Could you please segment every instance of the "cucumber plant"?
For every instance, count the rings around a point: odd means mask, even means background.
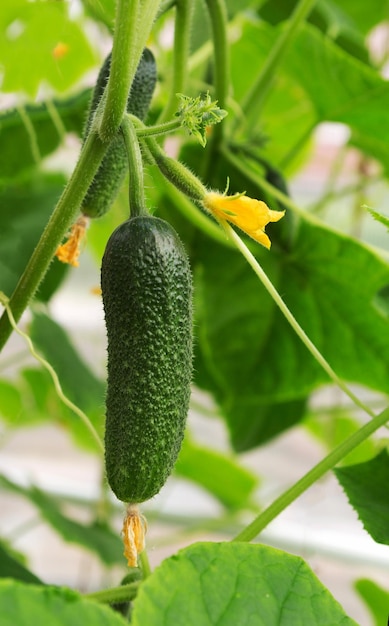
[[[33,614],[40,623],[117,625],[195,624],[201,626],[255,623],[275,626],[369,624],[337,586],[324,587],[298,554],[303,549],[287,537],[284,550],[279,550],[270,523],[332,470],[370,536],[378,543],[388,544],[387,486],[389,465],[385,442],[376,432],[388,422],[389,328],[386,300],[389,266],[384,254],[370,247],[379,228],[369,215],[388,225],[378,206],[369,214],[360,205],[379,204],[372,182],[385,183],[389,169],[386,134],[388,81],[380,74],[388,53],[372,54],[370,31],[385,27],[386,3],[340,3],[335,12],[325,2],[235,2],[228,0],[120,0],[82,1],[75,16],[68,3],[20,2],[22,21],[11,0],[4,0],[1,66],[2,92],[13,92],[16,110],[0,113],[0,298],[5,310],[0,320],[0,348],[14,331],[24,337],[40,367],[21,366],[20,377],[0,377],[0,410],[7,436],[36,419],[56,421],[80,445],[98,454],[102,477],[97,499],[78,502],[91,521],[83,524],[66,513],[64,493],[28,485],[6,470],[0,478],[1,489],[29,500],[64,540],[79,543],[98,556],[114,578],[108,587],[82,594],[44,583],[62,582],[23,566],[7,544],[0,544],[0,615],[11,624],[26,624]],[[107,330],[107,376],[92,372],[59,324],[48,318],[50,302],[36,313],[37,290],[50,265],[50,295],[59,288],[58,259],[83,266],[86,255],[76,258],[89,225],[84,247],[101,263],[102,306]],[[286,454],[280,459],[286,475],[268,506],[270,468],[265,462],[260,481],[239,454],[251,450],[253,463],[262,458],[260,448],[281,435],[292,456],[295,442],[288,429],[298,436],[315,438],[326,452],[302,477]],[[323,186],[311,184],[314,131],[327,120],[347,125],[350,138],[339,149]],[[170,506],[177,479],[190,481],[209,493],[221,516],[203,519],[197,506],[190,519],[181,501]],[[236,456],[196,440],[198,411],[218,417]],[[52,172],[51,154],[65,137],[70,148],[77,134],[81,153],[67,182]],[[378,625],[387,621],[386,591],[371,581],[358,581],[356,587]],[[163,521],[175,544],[183,538],[186,547],[151,570],[160,558],[155,548]],[[78,81],[110,47],[113,51],[105,58],[93,89],[85,90]],[[329,383],[343,390],[342,400],[322,407],[315,393]],[[313,194],[295,201],[300,173]],[[351,165],[356,182],[342,187],[343,173]],[[15,539],[29,524],[8,532],[8,540]],[[268,527],[266,544],[252,543]],[[33,322],[20,318],[30,303]],[[190,532],[207,541],[190,544]],[[70,228],[70,240],[58,248]],[[370,419],[360,424],[361,411]],[[343,610],[331,594],[347,605]],[[103,356],[105,336],[99,337]]]

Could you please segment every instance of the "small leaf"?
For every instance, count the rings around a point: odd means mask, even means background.
[[[239,625],[256,626],[356,626],[355,622],[346,616],[342,609],[301,558],[264,545],[237,543],[198,543],[187,548],[163,562],[154,573],[143,583],[135,600],[131,626],[159,626],[163,624],[178,626],[235,626]]]
[[[111,529],[104,525],[94,522],[90,524],[83,524],[70,518],[62,513],[54,497],[48,496],[44,492],[33,486],[29,487],[22,487],[5,477],[0,475],[0,484],[2,488],[9,490],[26,498],[38,508],[43,518],[64,540],[70,543],[75,543],[96,554],[106,564],[110,566],[123,562],[123,546],[119,536],[114,533]]]
[[[365,529],[376,542],[389,545],[389,502],[388,495],[389,473],[389,455],[385,448],[374,458],[366,462],[334,470],[336,476],[347,496],[351,505],[356,511]]]
[[[304,425],[320,442],[324,444],[329,451],[359,430],[361,425],[359,421],[345,414],[340,410],[333,414],[323,416],[309,415],[304,418]],[[343,459],[341,465],[348,465],[360,463],[368,460],[377,452],[377,445],[371,437],[362,443],[345,457]]]
[[[0,416],[7,422],[13,425],[17,424],[23,411],[23,406],[20,392],[19,391],[14,384],[6,380],[0,380]]]
[[[214,125],[222,121],[227,114],[227,112],[217,106],[217,101],[212,101],[208,92],[204,97],[199,96],[194,98],[181,94],[176,94],[181,102],[180,107],[176,115],[181,119],[182,125],[186,128],[190,135],[194,135],[203,147],[206,145],[206,132],[207,126]]]
[[[81,595],[69,589],[55,587],[28,585],[10,580],[1,580],[0,585],[0,609],[1,621],[4,626],[31,626],[31,624],[57,626],[123,626],[129,623],[109,608],[91,601],[83,599]]]
[[[42,584],[38,577],[27,569],[20,561],[16,559],[12,552],[6,548],[4,542],[0,542],[0,578],[11,578],[20,580],[26,583]]]
[[[258,478],[242,466],[230,455],[226,455],[209,448],[199,446],[186,437],[183,443],[178,460],[175,466],[175,472],[180,476],[188,479],[202,486],[215,496],[225,506],[234,509],[250,506],[250,499],[258,482]]]
[[[386,216],[374,210],[369,207],[364,207],[367,208],[374,219],[382,224],[389,230],[389,218]]]
[[[35,312],[31,326],[31,338],[34,344],[54,368],[58,376],[64,392],[81,409],[86,410],[103,406],[105,391],[105,385],[90,369],[75,349],[64,329],[56,322],[44,314]]]
[[[383,589],[371,580],[365,579],[360,579],[355,582],[355,589],[366,604],[370,611],[375,621],[375,626],[384,626],[387,622],[389,614],[389,592]]]

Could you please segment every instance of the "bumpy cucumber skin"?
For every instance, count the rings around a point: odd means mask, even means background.
[[[82,213],[88,217],[95,218],[100,217],[108,211],[116,198],[128,169],[128,160],[123,138],[119,132],[108,150],[84,199],[81,209]],[[147,114],[155,87],[157,78],[157,73],[155,60],[151,51],[145,48],[139,63],[131,88],[127,104],[127,111],[143,120]],[[84,135],[85,137],[90,128],[95,110],[101,98],[109,76],[111,55],[108,55],[103,64],[97,79],[90,106]]]
[[[107,244],[102,263],[101,282],[108,340],[108,383],[106,403],[105,457],[108,482],[120,501],[136,504],[150,499],[160,491],[171,472],[181,447],[189,404],[192,369],[192,280],[187,255],[176,233],[168,223],[158,218],[138,216],[130,219],[116,229]]]

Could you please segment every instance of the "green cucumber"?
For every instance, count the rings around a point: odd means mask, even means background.
[[[108,382],[106,402],[105,458],[108,482],[119,500],[133,505],[151,498],[158,493],[171,473],[182,443],[189,403],[192,368],[192,281],[187,255],[176,233],[168,223],[158,218],[149,216],[138,216],[129,219],[116,229],[109,239],[102,262],[101,283],[108,340]]]
[[[119,191],[128,170],[128,158],[123,138],[120,132],[113,140],[91,184],[83,201],[81,209],[82,213],[88,217],[95,218],[100,217],[106,213],[113,203]],[[155,59],[151,51],[145,47],[134,77],[127,103],[127,112],[132,114],[143,120],[147,114],[155,87],[157,76]],[[96,109],[102,96],[109,77],[111,58],[109,53],[101,68],[92,97],[84,133],[84,141],[90,129]]]

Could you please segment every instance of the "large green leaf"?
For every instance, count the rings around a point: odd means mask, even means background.
[[[1,580],[0,585],[0,611],[2,626],[30,626],[34,624],[57,626],[123,626],[129,623],[119,615],[109,608],[91,601],[83,599],[81,595],[69,589],[54,587],[29,585],[11,580]]]
[[[123,545],[118,535],[114,534],[110,528],[97,522],[93,522],[90,524],[83,524],[63,514],[55,498],[47,495],[44,492],[33,486],[29,487],[21,487],[4,476],[0,476],[0,487],[14,492],[26,498],[38,508],[43,518],[65,541],[78,544],[97,555],[106,564],[111,566],[116,564],[124,562],[123,555]]]
[[[132,621],[133,626],[159,626],[163,624],[178,626],[235,626],[242,624],[249,626],[330,626],[355,626],[355,622],[347,617],[340,606],[318,580],[301,558],[286,553],[267,546],[236,543],[201,543],[193,545],[167,560],[143,583],[135,600]]]
[[[257,115],[257,122],[255,130],[245,139],[246,143],[265,145],[268,158],[275,163],[281,162],[283,158],[301,139],[315,125],[317,118],[314,106],[302,86],[282,68],[277,73],[276,89],[271,90],[262,115]],[[256,79],[276,40],[277,30],[264,23],[244,23],[242,35],[236,42],[231,45],[231,74],[234,97],[239,107],[242,100]],[[228,125],[234,117],[230,116],[222,123]]]
[[[323,121],[341,122],[350,126],[355,141],[389,168],[387,145],[389,138],[389,84],[373,69],[354,58],[313,27],[306,24],[293,43],[277,74],[276,87],[266,103],[263,115],[257,116],[263,129],[270,137],[268,149],[270,157],[278,159],[311,129],[317,124]],[[238,99],[245,95],[255,79],[255,73],[242,71],[242,65],[261,66],[281,31],[263,22],[253,23],[245,22],[241,38],[232,47],[232,74],[235,96]],[[277,108],[277,101],[286,103],[290,110],[288,116],[285,109]]]
[[[0,288],[7,296],[11,295],[36,245],[62,191],[66,181],[62,175],[47,175],[39,174],[23,182],[16,183],[12,186],[0,188]],[[47,301],[63,279],[68,267],[55,258],[38,292],[37,297]]]
[[[349,125],[358,141],[368,140],[371,144],[365,149],[389,168],[389,159],[386,148],[389,138],[389,82],[382,79],[377,72],[356,60],[311,28],[306,27],[296,41],[292,52],[288,57],[286,69],[289,75],[297,81],[307,93],[315,108],[319,121],[334,121]],[[309,56],[310,63],[303,62]],[[372,141],[375,145],[373,150]]]
[[[361,60],[368,62],[369,56],[363,36],[374,26],[387,18],[387,7],[386,0],[375,0],[370,4],[345,0],[340,1],[326,0],[317,0],[308,17],[308,21],[337,43],[340,47]],[[289,19],[297,4],[297,0],[285,0],[281,2],[273,2],[269,0],[259,8],[259,13],[262,18],[274,25],[282,21]]]
[[[334,471],[338,480],[345,491],[351,505],[356,511],[366,530],[376,542],[389,545],[389,504],[388,495],[389,473],[389,454],[385,448],[381,453],[372,459],[363,463],[342,468],[336,468]]]
[[[216,396],[227,417],[234,445],[238,450],[247,449],[264,441],[292,424],[301,417],[305,398],[316,386],[328,380],[326,374],[318,365],[276,307],[253,272],[236,252],[217,244],[210,245],[206,237],[200,237],[196,250],[196,281],[198,304],[198,345]],[[302,220],[293,248],[289,253],[256,251],[259,260],[301,325],[338,374],[346,379],[386,392],[389,373],[389,320],[374,307],[374,296],[389,280],[389,266],[358,242],[317,224]]]
[[[74,132],[81,136],[91,91],[87,89],[70,98],[61,100],[54,99],[49,106],[47,102],[36,104],[29,104],[18,109],[8,110],[0,114],[0,141],[2,148],[0,155],[0,182],[4,183],[18,177],[25,169],[34,167],[43,158],[55,150],[62,141],[64,132]],[[61,127],[54,116],[59,115]]]
[[[30,2],[26,0],[2,0],[2,8],[0,16],[0,63],[3,75],[2,92],[23,92],[34,98],[43,81],[59,92],[63,92],[71,87],[94,64],[95,56],[80,24],[75,19],[70,19],[68,14],[69,4],[64,2]]]
[[[230,455],[223,454],[212,449],[194,443],[187,435],[183,443],[175,469],[175,473],[202,486],[216,497],[225,506],[234,509],[238,509],[252,505],[250,499],[258,482],[257,477],[252,473],[243,467]]]

